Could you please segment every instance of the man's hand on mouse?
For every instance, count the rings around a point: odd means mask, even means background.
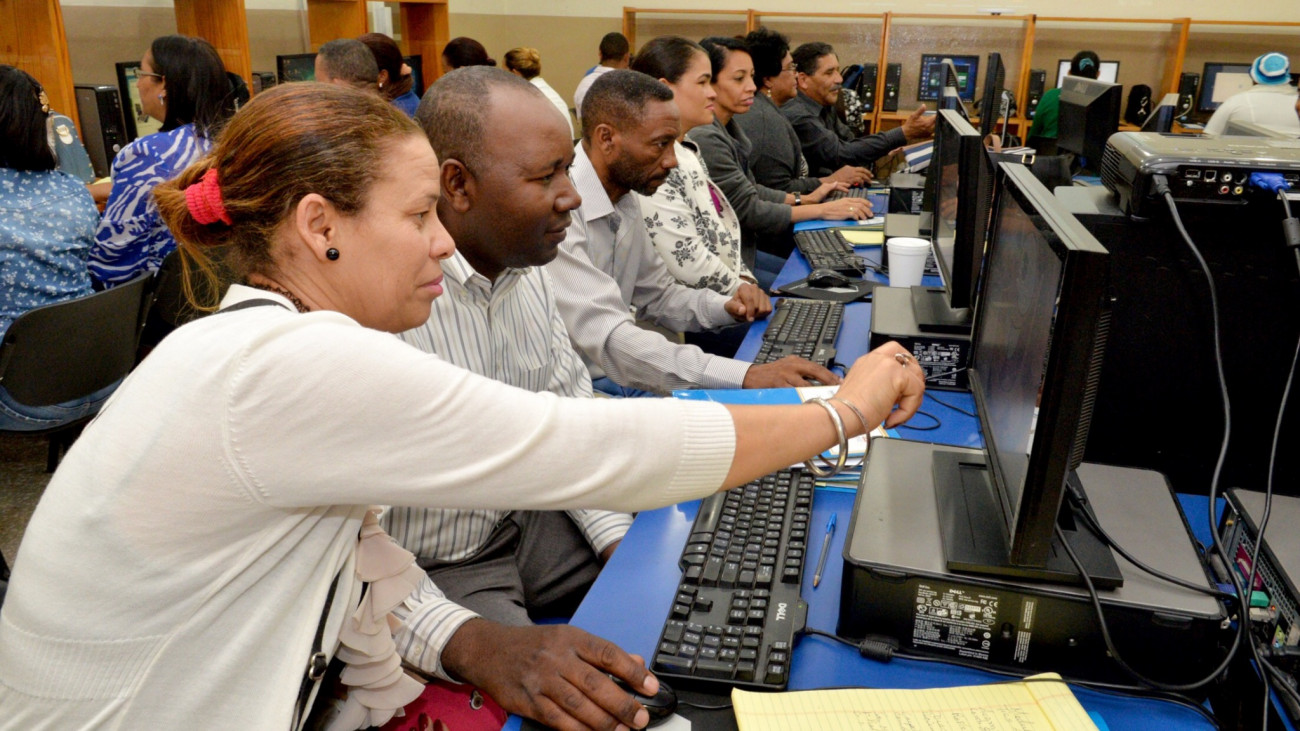
[[[767,316],[772,310],[770,298],[757,285],[747,282],[742,282],[734,295],[724,305],[725,309],[735,320],[752,322]]]
[[[841,381],[835,374],[823,367],[812,362],[796,356],[786,356],[778,360],[767,364],[751,366],[747,371],[742,384],[742,388],[771,388],[808,386],[810,379],[824,385],[836,385]]]
[[[631,728],[644,728],[651,720],[647,711],[610,678],[610,674],[622,678],[630,688],[640,688],[643,695],[652,696],[660,690],[658,680],[645,669],[643,661],[609,642],[577,628],[565,625],[507,626],[476,617],[459,627],[442,651],[441,661],[448,674],[478,686],[510,713],[532,718],[558,731],[584,731],[588,729],[609,729],[619,725]]]

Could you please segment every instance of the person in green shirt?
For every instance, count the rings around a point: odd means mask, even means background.
[[[1037,137],[1055,140],[1058,136],[1059,101],[1060,89],[1055,88],[1045,92],[1039,101],[1029,135],[1030,139]],[[1092,79],[1098,78],[1100,67],[1099,55],[1089,49],[1076,53],[1071,62],[1069,75]]]

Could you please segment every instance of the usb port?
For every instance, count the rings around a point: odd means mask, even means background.
[[[1217,178],[1217,171],[1213,170],[1206,170],[1204,174],[1204,179],[1209,182],[1214,182]]]
[[[1188,179],[1201,179],[1201,171],[1198,169],[1186,169],[1184,173],[1184,177]]]

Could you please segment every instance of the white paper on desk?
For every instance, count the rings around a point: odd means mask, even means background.
[[[795,388],[802,402],[806,402],[813,398],[819,398],[828,399],[836,395],[839,386],[816,386]],[[867,436],[857,436],[848,441],[849,450],[848,460],[853,460],[866,454],[868,446]],[[833,461],[838,459],[839,450],[838,445],[834,445],[823,453],[824,457]],[[882,425],[875,428],[870,434],[871,437],[889,437]],[[799,462],[791,466],[796,467],[802,466],[804,462]]]
[[[691,731],[692,725],[689,720],[679,715],[674,714],[659,725],[655,726],[656,731]]]

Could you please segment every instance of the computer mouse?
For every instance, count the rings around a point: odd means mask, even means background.
[[[652,728],[661,724],[673,715],[677,706],[677,698],[675,693],[663,680],[659,678],[659,691],[652,696],[646,696],[634,690],[623,680],[614,676],[610,676],[615,683],[630,694],[634,700],[646,708],[650,718],[647,728]]]
[[[836,271],[828,269],[813,269],[806,281],[811,286],[819,288],[840,287],[852,287],[853,283],[850,278]]]

